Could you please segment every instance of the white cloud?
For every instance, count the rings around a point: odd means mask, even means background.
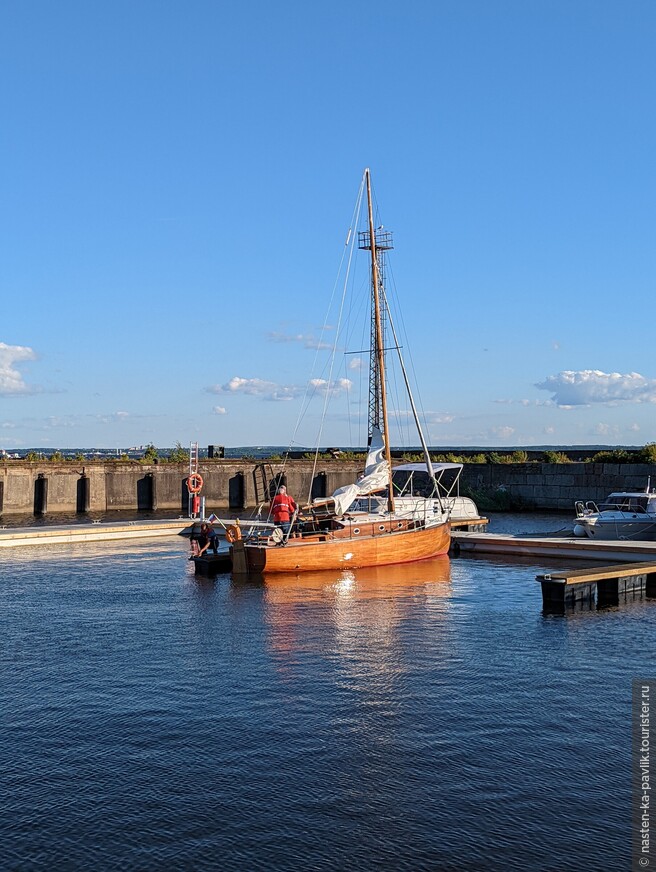
[[[508,399],[497,399],[492,401],[497,404],[506,405],[512,405],[516,404],[525,407],[547,407],[555,405],[552,400],[536,400],[522,399],[518,400]]]
[[[593,430],[594,434],[599,436],[608,437],[619,437],[620,433],[620,428],[614,425],[605,424],[600,422],[596,424]]]
[[[220,406],[216,406],[213,408],[213,412],[218,415],[223,415],[227,414],[227,411],[225,407]]]
[[[546,435],[553,435],[555,432],[555,428],[552,426],[547,426],[543,428],[543,433]]]
[[[271,332],[267,334],[267,338],[271,341],[279,343],[297,343],[302,344],[304,348],[315,350],[332,350],[332,345],[316,338],[313,334],[288,334],[277,332]]]
[[[206,388],[208,392],[218,394],[241,394],[258,397],[265,400],[274,401],[288,401],[303,395],[306,391],[308,386],[313,392],[323,394],[329,392],[334,395],[343,391],[348,391],[352,386],[352,382],[346,378],[340,378],[329,383],[326,379],[313,379],[307,385],[280,385],[274,382],[256,378],[245,378],[236,376],[224,385],[216,385]]]
[[[94,418],[99,421],[105,424],[113,424],[119,422],[123,422],[134,417],[128,411],[117,411],[115,412],[95,415]],[[140,415],[139,418],[148,417],[144,415]]]
[[[428,424],[450,424],[455,420],[455,416],[447,413],[427,412],[425,417]]]
[[[627,429],[631,432],[639,432],[641,428],[638,424],[634,422],[630,425],[629,425]]]
[[[512,436],[515,432],[515,428],[508,426],[498,426],[490,429],[490,433],[495,437],[501,439],[506,439]]]
[[[24,395],[34,393],[35,389],[26,384],[22,375],[16,367],[21,362],[36,359],[36,354],[30,347],[12,346],[0,341],[0,396]]]
[[[334,395],[349,390],[352,386],[351,380],[344,378],[340,378],[330,383],[324,379],[314,379],[310,380],[309,384],[314,390],[323,394],[329,392]]]
[[[449,424],[455,420],[455,416],[449,413],[443,412],[428,411],[421,414],[421,420],[430,425]],[[413,420],[414,416],[412,410],[406,409],[401,410],[391,409],[389,415],[400,420],[404,419]]]
[[[368,365],[367,361],[361,358],[351,358],[348,364],[348,368],[351,370],[357,371],[365,369]]]
[[[235,376],[226,384],[221,387],[218,392],[228,392],[245,393],[251,395],[262,395],[276,388],[275,384],[270,382],[255,378],[251,379]]]
[[[296,385],[285,386],[257,378],[246,379],[235,375],[227,384],[213,386],[207,389],[209,392],[219,394],[224,393],[243,394],[251,396],[257,396],[264,399],[275,401],[290,400],[299,395],[300,390]]]
[[[656,380],[648,379],[635,372],[626,374],[614,373],[607,373],[597,370],[585,370],[581,371],[564,371],[546,378],[543,382],[536,384],[537,388],[552,392],[554,402],[561,407],[570,407],[603,403],[610,404],[621,402],[638,403],[656,403]]]

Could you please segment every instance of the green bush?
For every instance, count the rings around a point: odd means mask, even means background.
[[[543,455],[543,462],[551,464],[557,464],[570,463],[572,462],[566,453],[552,450],[546,450]]]
[[[348,461],[358,461],[366,459],[366,455],[365,452],[351,451],[341,451],[338,459]]]
[[[489,456],[489,462],[493,464],[508,464],[512,463],[512,455],[502,455],[496,452],[491,452]]]
[[[636,454],[636,462],[650,464],[656,464],[656,443],[648,443]]]
[[[623,463],[636,462],[635,457],[624,449],[614,449],[610,450],[604,450],[597,453],[592,457],[592,462],[603,463]]]
[[[146,446],[143,458],[142,459],[143,463],[155,463],[158,459],[158,452],[154,445],[151,443]]]
[[[169,454],[168,458],[168,462],[173,463],[185,463],[189,461],[189,451],[183,448],[180,442],[176,442],[175,446]]]

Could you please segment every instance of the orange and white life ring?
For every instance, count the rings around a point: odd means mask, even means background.
[[[231,544],[242,539],[241,528],[237,525],[231,525],[226,528],[226,534],[225,532],[226,540]]]
[[[190,494],[199,494],[203,486],[203,480],[202,476],[198,473],[194,473],[187,478],[187,484],[188,490]]]

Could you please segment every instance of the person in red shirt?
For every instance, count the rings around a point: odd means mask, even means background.
[[[273,518],[274,524],[282,529],[286,538],[290,530],[292,517],[297,510],[297,505],[293,498],[287,494],[286,486],[280,486],[270,505],[270,513]]]

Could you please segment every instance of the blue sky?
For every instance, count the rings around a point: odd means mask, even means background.
[[[0,240],[0,447],[127,447],[141,444],[314,445],[323,407],[320,392],[301,417],[304,387],[311,378],[327,379],[327,343],[339,346],[333,381],[350,390],[334,390],[320,437],[321,445],[361,445],[364,433],[355,406],[362,385],[344,367],[356,360],[331,335],[329,305],[363,169],[371,166],[379,220],[395,234],[390,266],[431,445],[529,446],[539,444],[642,444],[655,440],[656,362],[650,335],[655,313],[656,4],[650,2],[491,0],[308,3],[117,0],[110,3],[7,1],[0,4]]]

